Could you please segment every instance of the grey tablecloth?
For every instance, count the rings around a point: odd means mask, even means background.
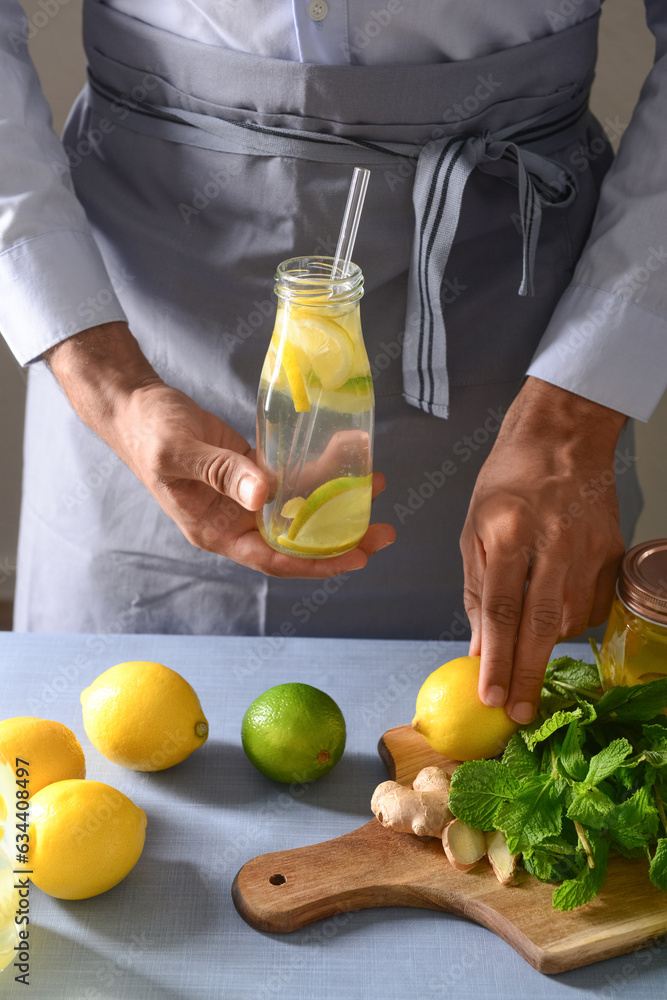
[[[36,1000],[121,1000],[175,1000],[179,998],[246,1000],[279,997],[289,1000],[398,1000],[448,998],[459,1000],[576,1000],[603,997],[636,1000],[665,1000],[667,948],[658,947],[550,978],[538,973],[494,934],[457,916],[407,908],[368,910],[324,921],[289,935],[274,936],[253,931],[236,913],[229,894],[233,877],[244,862],[257,854],[314,843],[345,833],[368,821],[371,790],[387,776],[375,750],[378,738],[387,729],[411,720],[417,689],[430,670],[465,651],[463,644],[311,639],[196,638],[181,636],[0,634],[0,716],[34,715],[61,720],[75,731],[85,750],[89,777],[110,783],[131,797],[148,815],[146,847],[137,866],[117,888],[85,901],[57,901],[32,888],[30,898],[31,991],[14,982],[11,967],[0,974],[0,996],[29,996]],[[210,740],[185,763],[164,772],[145,774],[125,770],[102,757],[85,738],[79,703],[79,692],[107,667],[129,659],[158,660],[183,674],[197,690],[210,723]],[[240,723],[248,703],[269,686],[289,681],[305,681],[326,690],[342,707],[348,726],[347,750],[337,768],[297,798],[253,769],[240,748]],[[559,649],[589,658],[588,646],[564,645]]]

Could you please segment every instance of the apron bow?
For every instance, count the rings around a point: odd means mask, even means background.
[[[433,140],[424,145],[418,158],[413,193],[416,226],[408,282],[407,312],[403,346],[403,382],[406,401],[428,413],[444,418],[448,416],[449,391],[442,295],[445,270],[457,230],[466,183],[475,167],[482,166],[517,183],[519,211],[514,217],[520,228],[523,242],[522,277],[518,295],[534,295],[533,271],[543,205],[568,205],[576,194],[576,184],[571,174],[561,165],[512,141],[511,135],[486,133],[472,136],[454,135]]]

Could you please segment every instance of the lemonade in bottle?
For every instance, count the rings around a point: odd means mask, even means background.
[[[372,377],[361,329],[359,305],[363,292],[363,274],[357,265],[327,257],[308,256],[289,259],[278,266],[275,283],[278,305],[275,326],[260,378],[257,415],[257,461],[270,482],[269,500],[257,515],[260,530],[267,543],[280,552],[303,557],[330,557],[354,549],[368,528],[370,518],[374,405]]]

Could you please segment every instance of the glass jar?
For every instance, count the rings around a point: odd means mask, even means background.
[[[660,539],[639,544],[627,552],[623,560],[607,627],[600,651],[605,686],[630,685],[647,682],[667,675],[667,539]]]
[[[260,377],[257,411],[257,462],[270,480],[269,499],[257,516],[262,537],[277,551],[305,558],[326,558],[354,549],[365,533],[370,521],[374,411],[373,383],[361,328],[359,304],[363,293],[363,275],[358,266],[350,262],[344,275],[332,273],[334,258],[310,256],[290,259],[280,264],[274,280],[278,304],[275,325]]]

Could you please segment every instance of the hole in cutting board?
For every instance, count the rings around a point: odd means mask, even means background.
[[[280,885],[285,884],[287,880],[285,876],[281,874],[274,874],[269,877],[269,882],[273,885]]]

